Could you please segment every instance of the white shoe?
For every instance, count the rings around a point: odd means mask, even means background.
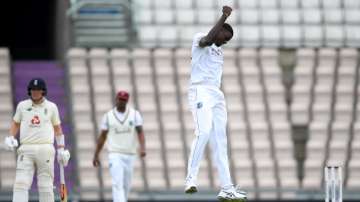
[[[236,189],[233,187],[232,187],[228,189],[222,189],[219,193],[217,197],[219,201],[224,202],[245,202],[247,197],[246,196],[246,192],[239,190],[241,189]]]
[[[243,190],[241,190],[239,186],[236,186],[235,190],[239,197],[241,197],[246,200],[247,198],[247,192]]]
[[[197,188],[196,184],[192,182],[187,182],[185,186],[185,193],[188,194],[192,194],[197,192],[198,191]]]

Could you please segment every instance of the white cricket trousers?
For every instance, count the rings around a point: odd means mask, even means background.
[[[111,152],[108,156],[109,158],[109,164],[110,172],[112,179],[112,189],[113,201],[116,202],[125,202],[127,201],[129,192],[130,192],[131,182],[133,172],[134,160],[136,159],[136,155]]]
[[[17,151],[18,155],[17,160],[16,175],[14,184],[13,189],[13,202],[28,202],[28,190],[30,189],[32,182],[34,173],[36,168],[37,174],[37,184],[39,192],[39,202],[54,202],[53,184],[54,176],[54,164],[55,150],[52,144],[23,144]]]
[[[217,167],[220,181],[222,189],[233,185],[230,176],[227,148],[227,137],[226,133],[227,115],[226,105],[224,95],[218,87],[210,85],[192,85],[189,89],[188,99],[191,111],[194,119],[195,127],[195,134],[196,136],[192,144],[190,156],[188,162],[188,168],[187,181],[191,181],[196,184],[199,168],[206,146],[209,140],[212,153],[213,164]]]

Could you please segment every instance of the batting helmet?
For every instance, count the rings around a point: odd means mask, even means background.
[[[27,88],[28,92],[28,95],[31,96],[31,90],[42,90],[44,91],[43,94],[44,97],[47,93],[47,89],[45,81],[41,78],[33,78],[29,83]]]

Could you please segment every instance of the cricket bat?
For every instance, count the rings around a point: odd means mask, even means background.
[[[60,201],[63,202],[67,202],[67,190],[65,182],[64,170],[64,166],[60,164]]]

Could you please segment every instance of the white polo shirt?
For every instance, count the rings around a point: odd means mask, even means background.
[[[132,108],[128,107],[124,113],[120,112],[115,108],[107,112],[103,117],[101,125],[101,130],[108,130],[107,139],[107,147],[109,152],[115,152],[129,154],[136,154],[138,145],[137,133],[135,127],[143,125],[143,120],[139,112]]]
[[[192,65],[191,74],[191,84],[207,84],[214,85],[220,87],[221,83],[221,79],[223,70],[223,53],[222,49],[214,44],[207,46],[203,48],[199,46],[199,40],[208,34],[202,33],[197,33],[193,39],[192,50],[192,54],[191,67]]]
[[[43,102],[39,104],[34,104],[31,99],[24,100],[18,103],[15,114],[13,119],[16,123],[20,123],[20,144],[53,144],[54,140],[54,131],[53,126],[61,124],[59,113],[56,104],[44,98]]]

